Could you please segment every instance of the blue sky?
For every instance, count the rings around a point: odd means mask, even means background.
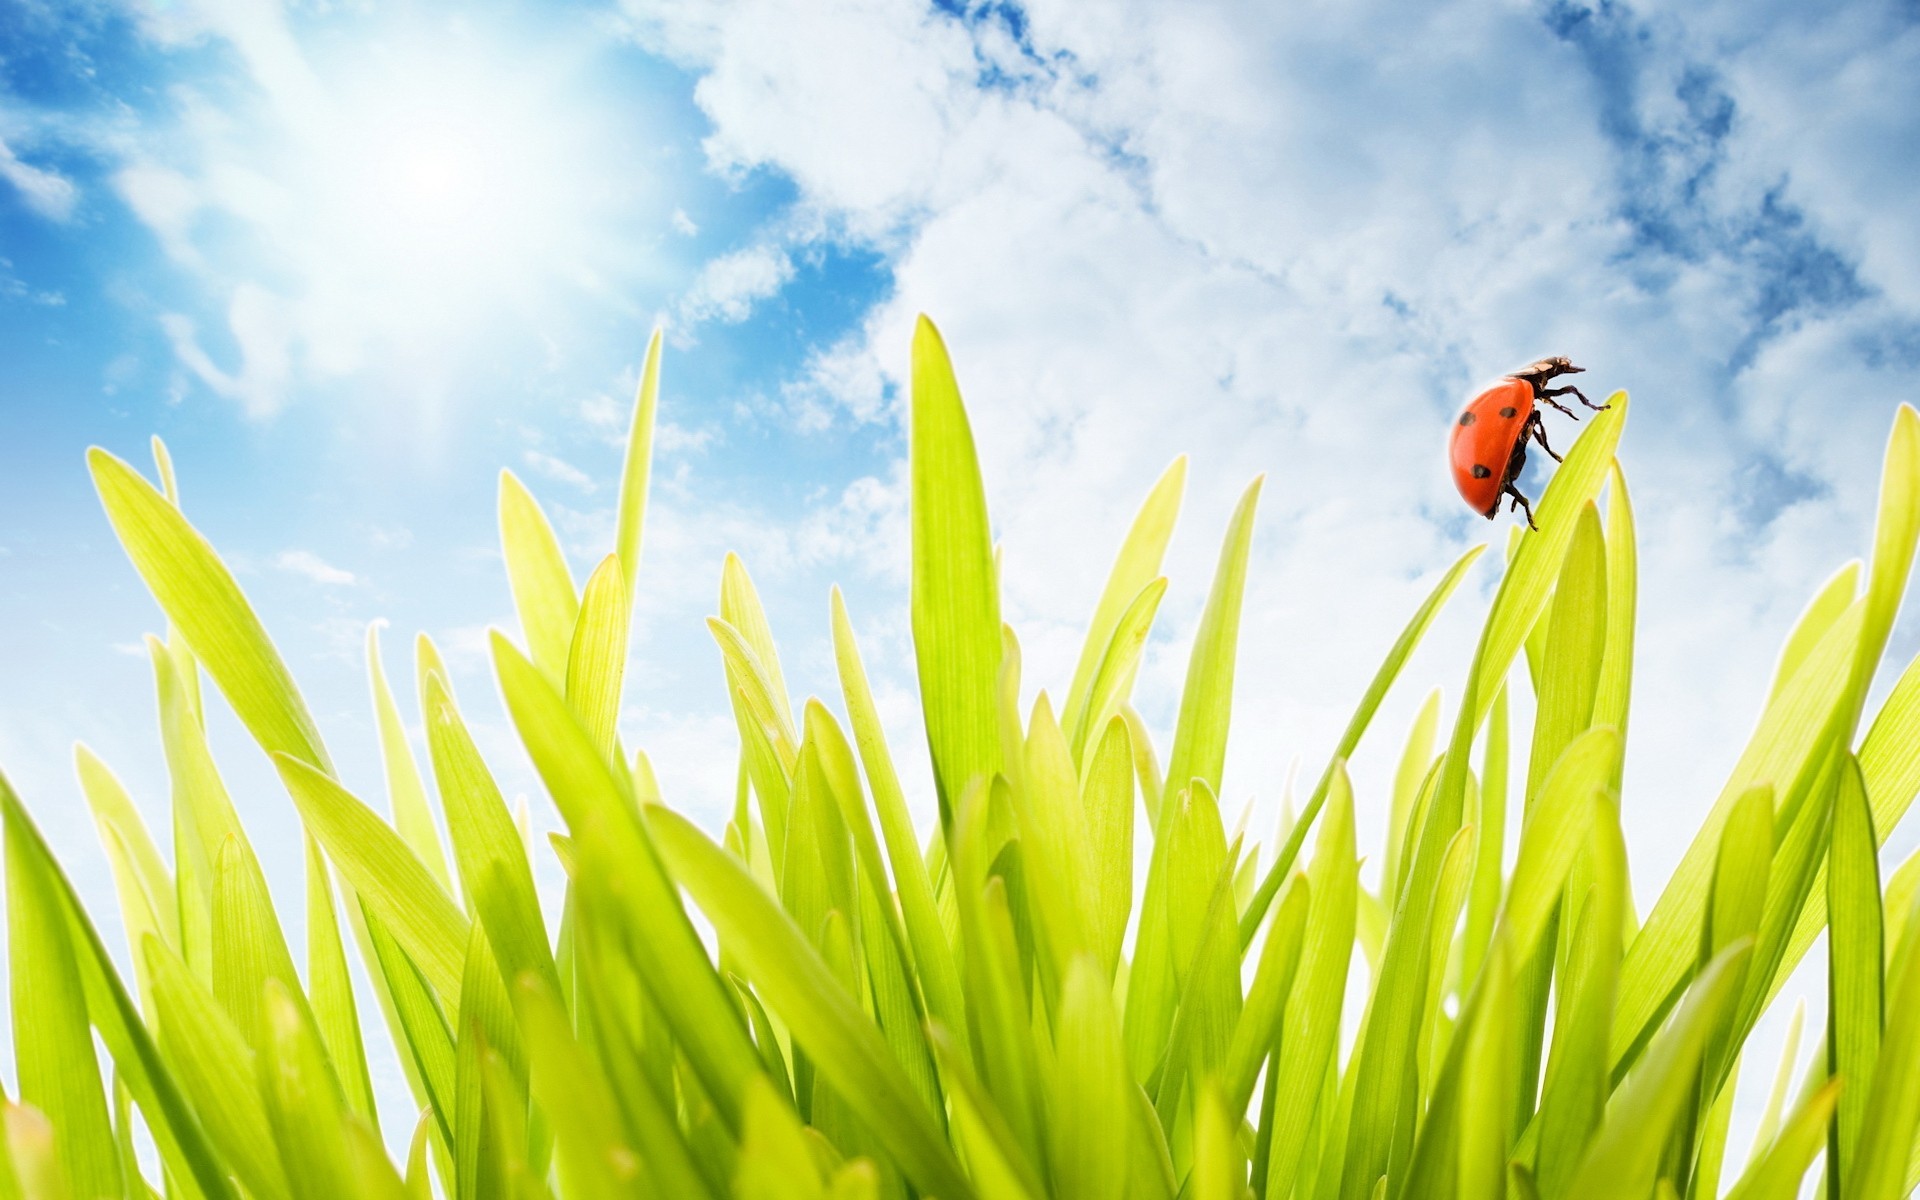
[[[830,694],[825,588],[845,585],[895,727],[912,739],[899,400],[912,315],[926,310],[946,331],[974,416],[1029,680],[1062,687],[1108,560],[1134,506],[1175,452],[1194,456],[1167,604],[1140,685],[1148,719],[1168,725],[1191,629],[1233,496],[1266,472],[1227,792],[1264,828],[1293,759],[1316,771],[1366,676],[1436,572],[1492,529],[1459,506],[1438,452],[1448,418],[1477,383],[1545,353],[1572,355],[1599,392],[1630,388],[1636,404],[1624,451],[1643,535],[1642,643],[1625,815],[1643,900],[1664,878],[1750,729],[1780,638],[1816,585],[1866,546],[1881,445],[1920,362],[1920,13],[1911,2],[1602,4],[912,3],[896,0],[367,5],[363,4],[0,2],[0,758],[110,925],[109,883],[70,774],[73,740],[100,751],[157,821],[166,800],[141,636],[160,624],[92,498],[82,455],[95,442],[142,464],[155,432],[175,454],[188,513],[232,562],[306,691],[350,785],[380,793],[359,647],[368,621],[385,618],[390,664],[419,630],[442,642],[509,791],[535,791],[500,719],[478,649],[487,624],[512,625],[492,528],[497,471],[515,470],[549,507],[581,577],[610,545],[612,494],[638,356],[656,323],[668,334],[655,495],[623,729],[656,755],[671,801],[710,817],[731,790],[733,741],[705,615],[727,550],[740,551],[765,593],[795,692]],[[1395,742],[1427,687],[1457,688],[1485,577],[1417,660],[1359,774],[1377,831]],[[244,739],[221,726],[218,749],[280,881],[297,880],[291,808]],[[1896,666],[1920,646],[1912,624],[1895,635]]]

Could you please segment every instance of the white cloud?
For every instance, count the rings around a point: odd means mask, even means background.
[[[794,268],[789,256],[776,246],[762,244],[747,247],[709,260],[682,300],[679,309],[682,319],[695,324],[710,320],[737,323],[747,318],[756,302],[774,295],[793,276]]]
[[[21,161],[4,140],[0,140],[0,177],[12,186],[29,208],[42,216],[57,222],[70,220],[78,198],[78,189],[71,181],[58,173]]]
[[[524,460],[528,466],[547,477],[587,492],[595,490],[596,485],[593,479],[583,471],[562,459],[540,451],[530,449],[524,452]]]
[[[672,211],[670,223],[674,231],[686,237],[691,237],[698,234],[698,227],[683,209],[677,208]]]
[[[359,582],[358,578],[350,571],[331,565],[309,550],[293,549],[278,553],[273,560],[276,567],[326,586],[352,586]]]

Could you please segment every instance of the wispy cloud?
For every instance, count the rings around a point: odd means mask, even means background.
[[[332,587],[351,586],[360,582],[354,573],[330,564],[311,551],[303,549],[292,549],[278,553],[273,560],[274,565],[280,569],[306,578],[316,583]]]
[[[575,487],[584,492],[593,492],[597,487],[592,477],[570,463],[551,454],[531,449],[524,452],[523,459],[529,467],[546,477]]]
[[[761,244],[748,247],[723,255],[708,262],[682,300],[679,309],[682,319],[695,324],[709,320],[737,323],[746,319],[756,303],[777,293],[794,275],[794,266],[786,252],[776,246]]]
[[[72,217],[78,198],[78,190],[73,182],[57,172],[32,165],[21,160],[4,140],[0,140],[0,179],[6,180],[32,210],[53,221],[64,222]]]

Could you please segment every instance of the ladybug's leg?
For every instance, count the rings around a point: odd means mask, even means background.
[[[1565,461],[1550,446],[1544,432],[1544,423],[1537,410],[1532,415],[1529,421],[1529,428],[1531,435],[1554,461],[1559,462]]]
[[[1541,397],[1546,399],[1562,412],[1569,412],[1564,407],[1554,402],[1551,397],[1562,395],[1571,394],[1577,398],[1587,408],[1596,411],[1604,411],[1611,405],[1596,404],[1587,398],[1575,387],[1569,385],[1555,389],[1545,390],[1540,393]]]
[[[1577,420],[1579,415],[1552,397],[1572,389],[1558,389],[1554,390],[1536,389],[1536,399],[1552,407],[1561,413]]]
[[[1534,520],[1530,501],[1511,484],[1506,487],[1504,494],[1511,497],[1510,509],[1517,508],[1524,511],[1530,529],[1537,531],[1538,527]]]

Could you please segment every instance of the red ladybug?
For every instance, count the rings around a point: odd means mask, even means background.
[[[1539,400],[1570,416],[1578,416],[1554,398],[1570,393],[1589,409],[1603,410],[1572,386],[1547,389],[1546,384],[1556,376],[1584,371],[1564,357],[1551,357],[1511,373],[1470,401],[1451,430],[1450,461],[1456,488],[1473,509],[1490,519],[1496,516],[1501,498],[1511,496],[1512,506],[1525,511],[1530,528],[1535,528],[1529,499],[1513,486],[1525,464],[1528,437],[1534,438],[1557,463],[1562,458],[1547,444],[1542,417],[1535,404]]]

